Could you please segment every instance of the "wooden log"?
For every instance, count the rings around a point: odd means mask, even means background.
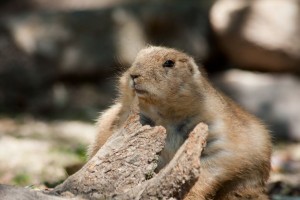
[[[78,172],[71,176],[52,190],[48,191],[34,191],[22,188],[0,185],[0,195],[3,200],[18,199],[20,197],[26,197],[26,200],[32,200],[47,199],[51,200],[70,199],[114,199],[118,200],[135,199],[182,199],[199,176],[200,170],[200,158],[201,152],[206,143],[207,131],[207,125],[201,123],[196,126],[187,139],[177,152],[168,165],[156,174],[154,170],[156,169],[159,155],[159,152],[163,149],[166,136],[166,130],[161,126],[150,127],[141,125],[138,112],[136,110],[131,113],[121,129],[115,132],[93,158],[88,161]]]

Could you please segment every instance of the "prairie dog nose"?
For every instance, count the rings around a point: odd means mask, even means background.
[[[130,74],[131,77],[133,81],[141,75],[135,74]]]

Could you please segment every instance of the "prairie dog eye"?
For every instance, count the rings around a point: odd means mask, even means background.
[[[164,62],[163,67],[173,67],[175,64],[175,62],[171,60],[167,60],[166,62],[165,60],[165,64]]]

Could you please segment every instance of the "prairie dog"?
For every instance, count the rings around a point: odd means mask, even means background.
[[[214,89],[204,75],[202,67],[197,66],[192,57],[182,52],[170,48],[150,46],[140,51],[132,65],[120,78],[120,95],[115,104],[101,115],[98,122],[99,133],[94,143],[90,148],[90,158],[94,155],[105,142],[115,129],[119,128],[125,120],[129,112],[130,106],[134,98],[137,97],[139,105],[142,123],[165,126],[167,133],[166,145],[161,154],[160,168],[168,163],[186,138],[188,133],[200,122],[208,123],[209,131],[207,145],[201,156],[201,172],[198,180],[186,196],[184,200],[215,199],[226,199],[230,200],[239,199],[268,199],[264,192],[266,182],[269,176],[271,149],[271,143],[269,134],[262,123],[253,116],[245,111],[224,95]]]

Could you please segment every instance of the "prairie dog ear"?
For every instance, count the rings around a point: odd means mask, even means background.
[[[189,60],[189,67],[193,75],[193,77],[200,77],[201,73],[199,66],[198,66],[192,57],[190,57]]]

